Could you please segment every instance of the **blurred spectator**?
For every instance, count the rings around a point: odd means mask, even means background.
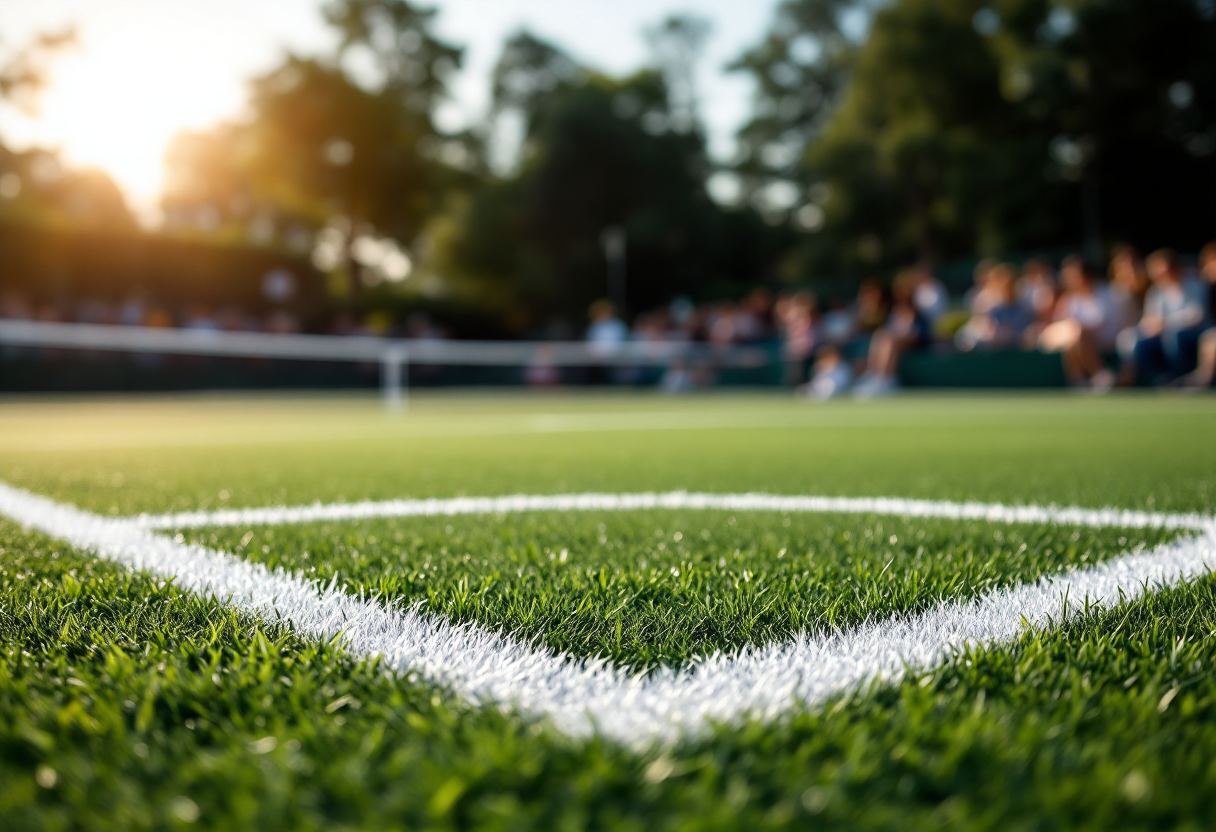
[[[535,351],[525,373],[525,377],[528,385],[535,388],[548,388],[558,386],[560,379],[560,372],[554,361],[555,348],[550,344],[541,344]]]
[[[331,319],[329,325],[327,334],[337,336],[347,336],[354,333],[356,326],[354,317],[349,311],[343,310],[336,313]]]
[[[38,307],[35,317],[36,320],[46,322],[66,322],[68,317],[60,306],[52,303],[45,303]]]
[[[227,332],[255,332],[260,329],[257,319],[247,314],[240,308],[236,306],[226,306],[218,311],[215,319],[220,330]]]
[[[589,309],[591,323],[586,333],[586,341],[593,346],[591,351],[603,354],[612,354],[620,344],[624,343],[628,337],[628,328],[617,316],[612,303],[606,300],[598,300]]]
[[[29,320],[33,315],[33,311],[29,302],[24,294],[16,290],[9,289],[0,291],[0,319],[23,320]],[[25,348],[0,344],[0,358],[6,359],[13,358],[18,358],[26,354]]]
[[[887,321],[889,309],[886,292],[879,282],[871,279],[863,281],[859,286],[856,299],[851,311],[852,330],[843,347],[843,353],[846,359],[856,365],[865,365],[870,357],[871,341],[875,334]]]
[[[146,303],[143,297],[136,295],[131,295],[120,305],[118,316],[118,324],[126,326],[140,326],[145,325],[147,312]]]
[[[152,328],[171,328],[175,326],[175,322],[171,313],[165,307],[158,305],[153,305],[146,313],[143,323],[144,326]]]
[[[828,344],[820,350],[815,364],[811,381],[798,389],[804,397],[819,401],[837,397],[848,391],[852,380],[852,372],[839,349]]]
[[[414,312],[407,318],[403,335],[408,338],[419,341],[434,342],[446,340],[447,332],[424,312]]]
[[[276,310],[267,317],[265,324],[265,332],[278,335],[288,335],[301,333],[301,325],[294,315],[284,310]]]
[[[871,279],[863,281],[859,287],[855,307],[855,322],[857,334],[863,337],[871,335],[886,323],[889,307],[885,291],[879,282]]]
[[[1009,349],[1019,346],[1032,321],[1031,314],[1017,299],[1013,268],[1007,264],[997,264],[988,268],[985,274],[981,291],[974,300],[973,309],[982,309],[982,312],[973,312],[973,317],[957,332],[955,340],[956,346],[963,351],[982,349]]]
[[[734,336],[737,343],[752,344],[769,341],[775,334],[773,301],[770,293],[765,288],[757,288],[750,293],[744,302],[740,304],[736,315]]]
[[[777,317],[781,328],[783,357],[785,364],[785,380],[788,385],[797,386],[805,382],[816,345],[816,302],[814,296],[806,291],[783,297],[777,305]]]
[[[203,304],[195,304],[190,307],[183,327],[188,330],[203,332],[219,332],[219,327],[207,306]]]
[[[1000,264],[995,259],[986,258],[979,261],[973,269],[973,287],[967,291],[964,297],[964,306],[973,317],[985,316],[995,303],[997,299],[990,289],[991,278],[994,271]]]
[[[0,295],[0,318],[22,320],[27,320],[33,317],[33,310],[28,300],[22,292],[15,290],[5,290]]]
[[[1041,330],[1054,320],[1057,295],[1057,284],[1054,270],[1046,260],[1035,258],[1024,263],[1021,276],[1016,280],[1016,293],[1018,302],[1031,314],[1034,326]]]
[[[606,361],[616,354],[628,338],[629,332],[627,326],[618,318],[611,302],[606,300],[599,300],[592,304],[589,311],[591,323],[586,332],[586,339],[593,362],[589,372],[589,382],[595,384],[606,384],[609,380],[609,370]]]
[[[1184,386],[1198,388],[1209,387],[1216,383],[1216,240],[1204,246],[1199,258],[1200,275],[1207,284],[1208,300],[1207,329],[1202,332],[1199,338],[1197,352],[1197,368],[1183,379]]]
[[[80,302],[76,307],[75,320],[80,323],[105,325],[114,323],[117,317],[114,311],[105,303],[99,300],[93,299]]]
[[[671,326],[667,334],[668,340],[675,340],[688,341],[693,340],[697,326],[697,309],[688,297],[678,296],[669,303],[668,312]]]
[[[912,288],[912,301],[917,311],[926,322],[931,332],[936,329],[938,322],[948,309],[949,300],[946,288],[933,274],[930,268],[923,263],[910,270],[907,278]]]
[[[884,326],[875,331],[870,340],[865,372],[857,383],[856,392],[859,396],[868,397],[888,394],[897,388],[896,376],[900,359],[908,351],[925,347],[933,341],[930,326],[914,302],[915,285],[911,274],[903,274],[893,283],[891,312]]]
[[[639,350],[649,353],[665,340],[667,329],[665,325],[667,316],[664,309],[641,314],[635,318],[629,339]],[[638,385],[658,381],[659,375],[652,367],[640,365],[630,365],[617,367],[614,376],[618,383],[629,385]]]
[[[1065,258],[1061,271],[1062,294],[1057,302],[1052,322],[1043,329],[1038,339],[1039,348],[1046,352],[1061,353],[1066,376],[1073,386],[1088,385],[1101,392],[1114,387],[1115,375],[1103,365],[1102,355],[1113,351],[1119,328],[1118,312],[1108,287],[1100,284],[1095,269],[1078,256]]]
[[[838,301],[833,301],[830,305],[828,310],[823,316],[819,327],[822,341],[838,346],[847,344],[856,332],[856,321],[854,308]]]
[[[736,341],[736,325],[737,315],[733,306],[728,302],[722,302],[714,305],[708,312],[708,317],[706,327],[710,343],[716,346],[726,346]]]
[[[1135,325],[1140,319],[1150,282],[1142,259],[1137,251],[1129,246],[1120,246],[1115,249],[1109,266],[1110,288],[1120,319],[1121,330]]]
[[[696,387],[696,376],[683,361],[677,360],[670,365],[662,375],[659,385],[662,391],[668,393],[679,393],[691,391]]]
[[[1177,256],[1172,250],[1162,249],[1149,256],[1146,265],[1151,284],[1146,295],[1142,317],[1138,325],[1119,334],[1119,347],[1123,358],[1134,365],[1136,378],[1143,383],[1158,383],[1179,377],[1194,366],[1196,346],[1207,314],[1207,285],[1196,275],[1185,273]]]

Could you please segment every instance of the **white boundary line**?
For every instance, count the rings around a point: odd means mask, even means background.
[[[186,590],[218,598],[248,614],[284,622],[303,635],[324,640],[338,636],[355,656],[382,656],[387,667],[398,673],[416,673],[472,701],[515,707],[528,714],[549,718],[558,729],[574,736],[599,734],[638,748],[672,740],[746,718],[771,719],[799,705],[812,705],[875,681],[895,682],[908,673],[934,668],[962,647],[1004,644],[1015,639],[1028,628],[1049,627],[1066,610],[1109,606],[1210,573],[1216,563],[1216,526],[1207,518],[1199,536],[987,594],[969,602],[946,601],[923,613],[868,622],[847,631],[798,636],[790,642],[709,657],[683,673],[664,669],[643,677],[604,663],[551,654],[514,638],[473,625],[454,625],[443,618],[315,585],[299,575],[195,545],[180,544],[129,521],[98,516],[0,483],[0,514],[113,561],[173,579]]]
[[[1072,525],[1094,527],[1159,528],[1203,530],[1212,526],[1216,519],[1197,514],[1161,513],[1115,509],[1089,509],[1074,507],[1013,506],[973,502],[961,503],[898,498],[859,498],[777,495],[757,493],[717,494],[678,491],[661,493],[524,495],[407,500],[253,508],[152,515],[145,514],[130,519],[144,529],[175,529],[214,526],[267,525],[395,517],[492,514],[544,511],[612,511],[656,509],[717,510],[870,514],[992,522]]]

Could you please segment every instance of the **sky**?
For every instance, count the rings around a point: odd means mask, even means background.
[[[165,146],[179,129],[202,129],[222,119],[239,117],[245,104],[248,78],[272,67],[287,50],[305,54],[331,49],[335,38],[319,17],[320,0],[0,0],[0,50],[11,51],[39,33],[75,25],[80,45],[55,60],[37,118],[0,105],[0,138],[16,148],[37,144],[60,148],[68,164],[103,168],[115,178],[140,218],[154,225]],[[439,11],[436,28],[441,36],[466,48],[464,67],[453,83],[453,98],[439,114],[442,127],[455,130],[481,119],[487,110],[490,72],[506,37],[523,27],[561,46],[583,63],[614,74],[627,72],[645,63],[648,57],[643,31],[674,12],[692,12],[710,20],[713,28],[699,76],[701,104],[713,155],[726,160],[733,152],[733,135],[748,113],[752,85],[743,77],[724,73],[724,65],[763,37],[779,0],[429,0]]]

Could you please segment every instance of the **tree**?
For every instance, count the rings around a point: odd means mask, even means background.
[[[339,33],[339,46],[333,55],[316,57],[288,56],[281,65],[252,83],[250,120],[244,124],[222,126],[206,135],[181,136],[170,155],[171,187],[164,203],[168,216],[215,218],[215,225],[253,223],[306,228],[340,239],[340,262],[352,295],[362,290],[368,261],[360,252],[410,246],[451,189],[478,180],[478,162],[473,136],[447,136],[435,124],[434,111],[446,93],[447,78],[460,64],[461,50],[437,38],[431,29],[435,12],[402,0],[337,0],[324,7],[324,17]],[[358,76],[348,67],[357,55],[372,72]]]
[[[519,31],[508,39],[494,68],[491,80],[492,117],[512,111],[524,120],[526,134],[531,135],[545,103],[556,100],[560,94],[586,78],[589,72],[556,46],[539,38],[526,31]]]
[[[1147,246],[1197,247],[1209,238],[1216,220],[1216,209],[1204,195],[1216,188],[1216,11],[1216,5],[1204,0],[1006,0],[992,5],[990,39],[1002,62],[1002,93],[1050,132],[1047,167],[1054,177],[1069,182],[1080,192],[1085,229],[1093,248],[1104,240],[1125,239]]]
[[[133,230],[136,224],[119,189],[110,177],[99,170],[66,170],[57,151],[41,148],[13,151],[0,142],[0,219],[55,225],[80,226],[110,230]],[[0,66],[0,105],[8,104],[36,113],[38,96],[45,84],[49,61],[58,53],[76,42],[74,29],[37,36],[31,43],[8,56]]]
[[[560,99],[560,93],[585,80],[589,73],[559,48],[525,31],[519,31],[507,40],[491,75],[491,107],[486,126],[486,132],[495,151],[495,170],[506,171],[517,165],[530,151],[542,115],[541,110],[547,104]]]
[[[0,145],[0,220],[15,220],[42,225],[81,227],[104,230],[133,231],[136,224],[118,187],[108,175],[98,169],[66,169],[55,151],[38,148],[15,152]]]
[[[35,37],[31,43],[9,55],[0,67],[0,101],[11,101],[27,110],[35,109],[38,94],[46,84],[47,62],[64,49],[77,44],[77,33],[71,27],[55,32],[48,32]]]
[[[902,0],[877,13],[867,40],[854,59],[849,83],[838,107],[804,158],[804,172],[828,185],[827,229],[841,238],[836,254],[837,263],[853,270],[916,258],[935,260],[948,253],[973,250],[980,241],[1002,249],[1017,242],[1000,236],[1004,229],[999,220],[1012,201],[1019,210],[1034,211],[1043,189],[1036,188],[1027,205],[1020,199],[1029,145],[1045,152],[1046,140],[1001,93],[1001,67],[984,37],[975,28],[972,20],[983,4],[977,0]]]
[[[712,28],[707,19],[691,15],[670,15],[658,26],[645,32],[658,67],[662,69],[668,91],[670,115],[673,129],[683,133],[701,130],[696,74],[703,50]]]
[[[206,233],[229,233],[235,236],[245,236],[251,229],[258,212],[270,208],[256,203],[250,174],[253,140],[250,128],[242,124],[221,124],[209,130],[200,132],[186,131],[174,137],[165,153],[165,181],[161,201],[165,227],[172,231],[200,231]]]
[[[431,265],[450,279],[482,285],[484,293],[517,310],[528,310],[532,325],[555,318],[580,324],[589,302],[607,294],[607,271],[600,237],[607,226],[625,227],[628,241],[628,302],[633,309],[648,309],[680,294],[702,295],[713,284],[749,285],[766,276],[772,247],[767,228],[747,212],[724,212],[709,199],[705,186],[708,169],[701,132],[674,129],[673,107],[664,71],[646,70],[619,80],[584,70],[552,46],[523,33],[510,41],[495,75],[498,107],[514,107],[525,116],[527,139],[519,168],[511,176],[482,188],[442,224]]]
[[[1100,252],[1101,242],[1124,238],[1145,245],[1198,246],[1216,220],[1206,194],[1216,185],[1216,24],[1210,3],[1185,0],[896,0],[875,13],[866,39],[837,67],[835,103],[803,121],[775,118],[776,93],[766,93],[744,135],[770,137],[787,125],[805,128],[794,136],[801,145],[784,174],[795,186],[792,208],[807,199],[825,221],[791,255],[791,270],[804,275],[831,273],[858,276],[869,270],[891,268],[914,258],[934,259],[1072,244],[1087,234]],[[744,171],[780,172],[745,160]],[[812,83],[808,88],[816,101],[825,87]]]
[[[806,187],[799,164],[806,147],[813,142],[837,104],[858,46],[845,32],[845,19],[863,6],[862,0],[784,0],[777,9],[774,21],[763,41],[743,54],[728,68],[749,75],[755,84],[752,115],[738,133],[739,157],[734,170],[740,177],[744,197],[758,201],[764,208],[794,208],[796,200],[772,199],[771,184],[797,182],[799,191]]]
[[[439,101],[446,96],[448,79],[461,65],[462,49],[437,38],[432,31],[436,9],[420,7],[406,0],[335,0],[323,8],[324,19],[340,34],[339,60],[352,52],[362,52],[371,59],[381,90],[401,98],[404,105],[420,117],[428,119]]]

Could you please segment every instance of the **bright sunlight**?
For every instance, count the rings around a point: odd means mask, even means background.
[[[182,129],[205,126],[234,109],[230,85],[223,83],[205,63],[183,60],[166,41],[158,41],[137,30],[128,30],[127,43],[113,37],[99,43],[86,42],[62,55],[53,65],[50,82],[40,105],[40,132],[61,147],[68,163],[99,168],[110,174],[129,196],[137,210],[154,205],[161,188],[164,152],[171,138]]]

